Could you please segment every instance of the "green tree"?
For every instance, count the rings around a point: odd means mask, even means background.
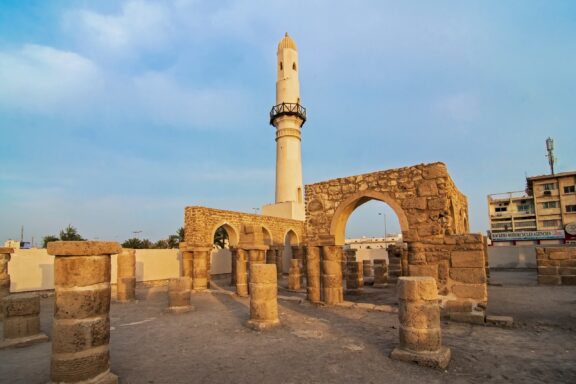
[[[184,227],[180,227],[177,231],[177,233],[176,233],[178,237],[178,242],[184,242],[185,240],[185,231]]]
[[[167,248],[171,248],[171,249],[175,248],[179,248],[180,239],[178,235],[170,235],[166,241],[167,241]]]
[[[142,248],[142,242],[140,239],[136,238],[130,238],[122,243],[122,246],[123,248],[140,249]]]
[[[85,240],[78,232],[76,228],[70,225],[68,225],[65,229],[60,231],[60,240],[65,241],[85,241]]]
[[[45,248],[48,246],[46,245],[50,242],[57,241],[61,240],[56,236],[52,235],[48,235],[44,237],[43,238],[43,246],[41,247]]]
[[[214,243],[213,243],[217,248],[222,249],[226,248],[228,243],[228,234],[224,227],[219,227],[216,231],[214,237]]]
[[[142,249],[150,249],[154,248],[154,244],[148,239],[143,239],[142,242]]]
[[[167,240],[158,240],[155,244],[154,242],[153,248],[158,249],[165,249],[169,248]]]

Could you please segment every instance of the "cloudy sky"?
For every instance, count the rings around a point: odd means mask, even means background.
[[[26,240],[56,233],[70,223],[86,237],[123,241],[139,229],[143,236],[154,240],[166,237],[182,225],[185,205],[198,205],[250,212],[274,199],[275,144],[273,127],[268,125],[268,110],[274,104],[276,45],[287,30],[299,47],[301,94],[309,118],[303,130],[304,183],[312,183],[330,178],[437,161],[445,162],[459,189],[469,197],[471,230],[478,232],[487,230],[486,194],[524,189],[525,176],[548,172],[544,141],[549,135],[556,140],[557,171],[576,170],[576,1],[363,1],[359,2],[309,1],[131,1],[2,0],[0,16],[0,240],[19,238],[20,226],[24,224]],[[383,203],[368,203],[356,211],[348,225],[348,236],[377,235],[383,233],[382,213],[387,213],[388,233],[397,231],[397,219]]]

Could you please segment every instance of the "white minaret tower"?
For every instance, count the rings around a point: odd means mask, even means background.
[[[277,60],[276,103],[270,113],[270,124],[276,127],[277,156],[276,161],[276,195],[275,204],[263,206],[262,213],[266,215],[301,220],[305,220],[302,174],[301,149],[301,128],[306,120],[306,110],[301,106],[298,75],[298,54],[296,45],[287,32],[278,45]]]

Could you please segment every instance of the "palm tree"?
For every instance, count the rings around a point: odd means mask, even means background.
[[[224,227],[220,226],[216,231],[214,237],[214,244],[217,248],[222,249],[227,248],[228,246],[228,234]]]
[[[127,240],[122,244],[122,246],[123,248],[140,249],[142,248],[142,242],[140,239],[136,238],[132,238]]]
[[[85,240],[78,232],[76,228],[70,225],[68,225],[65,229],[60,231],[60,240],[65,241],[85,241]]]

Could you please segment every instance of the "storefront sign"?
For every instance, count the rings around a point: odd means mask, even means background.
[[[492,241],[506,241],[529,240],[536,240],[559,239],[565,239],[565,234],[564,230],[552,230],[550,231],[537,231],[515,232],[504,232],[492,233],[491,236]]]

